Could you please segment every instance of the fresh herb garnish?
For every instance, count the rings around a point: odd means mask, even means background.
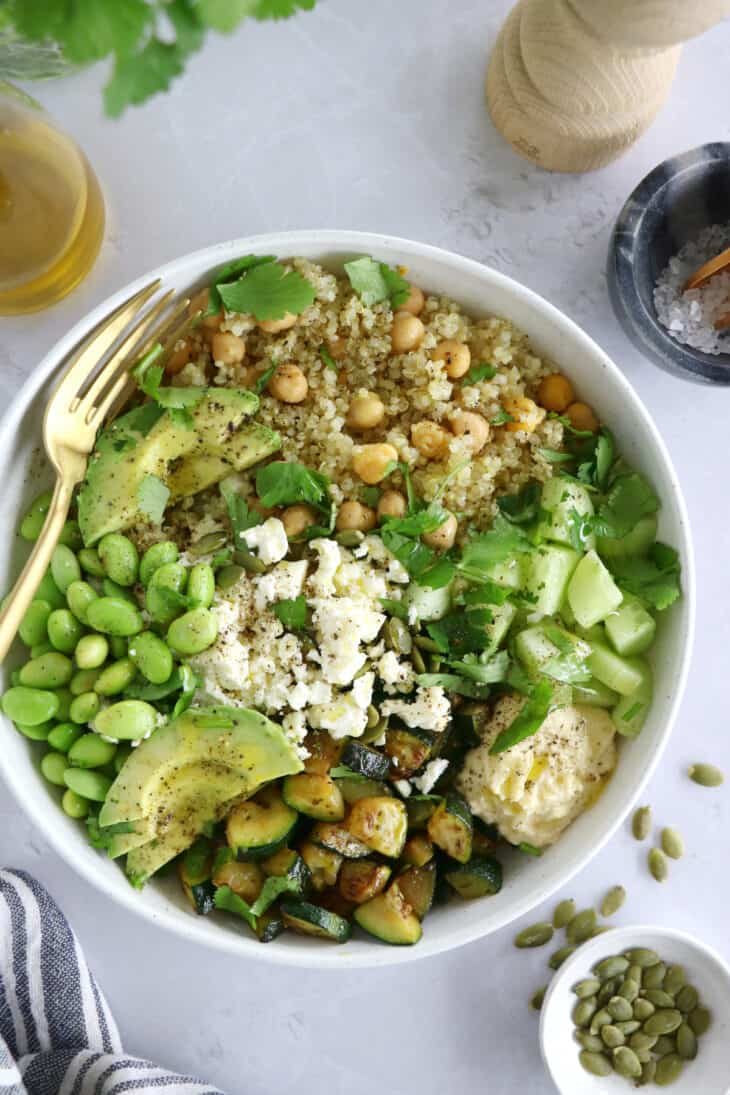
[[[664,610],[680,597],[680,560],[676,549],[657,541],[651,547],[646,557],[633,557],[622,559],[604,559],[622,589],[647,601],[657,610]]]
[[[529,549],[531,545],[521,528],[505,518],[500,512],[495,518],[491,528],[486,532],[473,537],[464,547],[460,561],[457,566],[458,571],[468,580],[481,583],[490,569],[519,553]]]
[[[258,513],[250,509],[244,498],[239,495],[229,480],[222,480],[219,486],[220,492],[226,504],[228,515],[233,531],[233,542],[238,549],[243,541],[243,533],[249,529],[261,523],[262,519]]]
[[[620,538],[627,535],[641,518],[655,513],[659,507],[659,501],[653,489],[646,479],[637,472],[618,477],[610,488],[593,521],[593,528],[601,537]]]
[[[515,418],[508,412],[502,408],[497,413],[490,421],[491,425],[496,426],[501,426],[507,423],[514,422]]]
[[[513,592],[510,588],[501,586],[494,582],[487,580],[471,586],[455,596],[454,603],[472,605],[502,605],[507,601]]]
[[[90,814],[86,819],[87,835],[90,844],[96,849],[108,851],[110,847],[113,836],[124,833],[130,833],[135,831],[135,826],[133,822],[121,822],[105,827],[99,826],[98,815]]]
[[[541,515],[540,503],[542,490],[541,484],[536,481],[530,481],[518,492],[501,496],[496,499],[499,510],[512,524],[525,525],[534,523]]]
[[[239,896],[233,892],[229,886],[225,885],[216,888],[213,900],[216,908],[230,913],[244,920],[255,932],[256,928],[256,917],[250,905]]]
[[[170,495],[170,491],[166,484],[156,475],[148,474],[142,479],[137,488],[137,501],[139,510],[152,524],[160,525]]]
[[[316,295],[313,284],[295,269],[287,271],[279,262],[266,262],[248,267],[236,281],[217,285],[218,292],[227,310],[239,313],[250,314],[260,321],[281,319],[289,313],[298,315],[314,302]]]
[[[550,464],[562,463],[572,462],[575,458],[571,453],[566,452],[544,447],[539,447],[537,453]]]
[[[347,779],[356,782],[368,782],[368,777],[354,771],[348,767],[343,765],[339,765],[330,769],[328,774],[331,779]]]
[[[318,353],[325,366],[336,373],[339,373],[339,367],[333,358],[326,345],[323,342],[318,349]]]
[[[407,300],[410,294],[410,283],[405,280],[400,273],[383,262],[379,262],[368,256],[363,256],[344,265],[344,269],[352,287],[365,305],[370,306],[389,299],[393,311],[399,309]]]
[[[469,386],[474,385],[484,380],[489,380],[493,378],[497,375],[498,369],[482,361],[472,365],[462,379],[462,386]]]
[[[416,677],[416,682],[422,687],[440,686],[445,690],[468,698],[481,699],[487,698],[489,694],[489,687],[464,678],[455,673],[441,673],[437,672],[421,674]]]
[[[178,669],[181,687],[181,692],[171,712],[171,718],[175,719],[190,707],[197,689],[202,682],[197,677],[190,666],[182,664]]]
[[[257,378],[253,386],[253,390],[257,395],[261,394],[276,371],[279,363],[273,362],[270,366],[265,369]]]
[[[517,847],[522,853],[533,857],[539,857],[543,854],[542,850],[527,842],[521,842]]]
[[[506,679],[509,665],[509,653],[504,649],[485,661],[476,659],[468,660],[468,655],[461,661],[448,661],[449,666],[461,676],[482,684],[500,683]]]
[[[255,917],[262,915],[281,894],[288,892],[300,893],[301,889],[301,882],[294,876],[288,874],[284,876],[274,876],[267,878],[258,897],[250,908],[251,913]]]
[[[303,540],[329,535],[334,528],[335,516],[335,507],[331,497],[329,480],[325,475],[310,469],[295,461],[276,461],[259,468],[256,474],[256,491],[262,506],[268,508],[303,503],[311,505],[318,510],[322,518],[317,524],[309,526],[302,535]]]
[[[236,281],[247,271],[256,266],[276,262],[275,256],[257,256],[249,254],[232,261],[217,271],[209,289],[207,315],[216,315],[222,310],[223,302],[219,290],[219,286],[231,284]]]
[[[381,489],[376,486],[366,486],[361,488],[360,495],[362,502],[370,508],[376,508],[380,500],[382,493]]]
[[[204,389],[192,387],[162,387],[161,382],[164,375],[164,366],[155,364],[164,351],[160,343],[156,343],[137,363],[131,371],[141,391],[148,396],[159,406],[166,410],[175,424],[189,429],[193,429],[193,419],[190,412],[202,399],[205,393]]]
[[[438,621],[427,624],[427,632],[443,654],[457,655],[482,652],[487,646],[489,641],[486,626],[493,621],[492,613],[486,607],[475,607],[464,610],[452,611]]]
[[[590,536],[592,535],[594,519],[592,515],[581,513],[574,507],[571,508],[567,516],[567,522],[571,545],[576,552],[584,553],[587,549],[587,544]]]
[[[408,620],[408,607],[404,602],[395,600],[388,598],[380,598],[380,602],[383,609],[391,616],[404,620]]]
[[[282,624],[289,630],[300,630],[305,627],[307,619],[307,604],[305,596],[302,594],[293,599],[282,599],[272,605],[272,611]]]
[[[490,755],[496,755],[514,746],[527,738],[532,736],[540,729],[550,710],[553,698],[553,690],[551,684],[544,680],[536,683],[533,687],[523,707],[511,724],[499,733],[489,750]]]

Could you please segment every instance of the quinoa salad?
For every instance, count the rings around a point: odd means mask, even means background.
[[[508,884],[511,855],[541,856],[598,796],[620,763],[620,740],[639,734],[652,704],[651,650],[659,617],[680,595],[679,561],[675,549],[656,540],[660,501],[644,476],[625,463],[599,410],[581,401],[580,382],[534,352],[526,336],[501,317],[471,318],[454,302],[370,256],[355,257],[336,273],[304,259],[246,255],[217,271],[190,300],[188,325],[148,351],[133,369],[139,390],[123,414],[102,430],[53,560],[19,631],[29,651],[2,698],[3,711],[38,749],[41,773],[101,853],[118,860],[133,886],[175,870],[194,915],[220,915],[265,943],[288,931],[340,943],[357,930],[385,944],[415,944],[431,906],[489,897]],[[41,531],[50,496],[43,493],[24,516],[19,535],[32,542]]]

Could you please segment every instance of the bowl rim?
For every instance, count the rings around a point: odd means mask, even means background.
[[[189,263],[208,270],[250,250],[293,256],[306,246],[320,252],[326,262],[330,247],[356,254],[378,254],[379,249],[396,249],[438,263],[445,271],[459,269],[486,285],[499,288],[523,302],[569,336],[608,372],[626,400],[633,405],[662,462],[672,489],[672,506],[677,516],[683,567],[683,591],[686,625],[676,683],[665,721],[666,729],[646,767],[631,799],[587,850],[552,879],[544,880],[531,896],[492,919],[486,931],[470,924],[439,939],[425,935],[415,947],[371,946],[353,954],[336,948],[303,947],[298,951],[260,945],[256,939],[224,931],[212,936],[201,931],[196,921],[148,906],[131,886],[114,891],[85,862],[78,862],[62,833],[48,823],[47,811],[23,800],[21,784],[15,784],[5,753],[0,750],[0,774],[23,811],[31,818],[51,846],[69,866],[109,899],[143,917],[148,923],[170,930],[180,937],[225,952],[298,968],[371,968],[415,961],[474,942],[520,918],[571,880],[615,834],[653,774],[663,754],[684,693],[693,645],[696,609],[695,564],[689,517],[678,477],[658,427],[618,366],[585,331],[546,299],[515,280],[475,260],[438,247],[387,234],[332,229],[318,230],[307,229],[258,234],[220,242],[177,257],[139,276],[100,302],[54,344],[16,395],[2,419],[3,427],[18,421],[46,385],[54,371],[84,336],[117,306],[155,278],[164,280]]]

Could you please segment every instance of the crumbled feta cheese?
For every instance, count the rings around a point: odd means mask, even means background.
[[[348,736],[357,737],[363,733],[367,722],[367,712],[357,702],[352,692],[346,693],[340,692],[329,704],[310,706],[307,712],[307,718],[312,728],[327,730],[333,738],[338,739]]]
[[[291,562],[281,562],[273,568],[266,574],[253,578],[253,584],[255,589],[254,602],[257,611],[262,612],[268,604],[277,602],[281,600],[297,598],[302,592],[307,573],[307,564],[306,560]]]
[[[325,680],[333,684],[348,684],[366,662],[366,655],[360,648],[361,642],[373,642],[386,619],[384,614],[373,610],[365,601],[344,597],[329,598],[316,598],[309,602],[313,609],[312,621],[319,648],[321,669]]]
[[[406,779],[400,779],[395,781],[394,782],[394,786],[405,799],[410,796],[412,792],[411,783]]]
[[[352,694],[358,706],[366,711],[371,703],[375,677],[373,672],[369,672],[364,674],[353,682]]]
[[[316,539],[311,542],[311,546],[316,552],[318,556],[318,564],[317,569],[310,579],[311,588],[319,596],[331,595],[333,591],[333,579],[342,558],[340,547],[335,541],[328,539]]]
[[[410,703],[398,700],[387,700],[380,707],[382,716],[395,715],[399,717],[410,727],[441,732],[445,729],[448,723],[450,714],[450,704],[443,689],[438,686],[424,688],[418,687],[416,700]]]
[[[412,666],[408,663],[399,661],[397,655],[392,651],[387,651],[378,661],[378,672],[387,693],[392,694],[399,692],[406,693],[412,691],[415,681],[415,676]]]
[[[295,744],[296,748],[297,754],[301,760],[306,760],[310,755],[309,751],[302,743],[306,736],[307,730],[306,721],[304,715],[298,711],[293,711],[284,716],[281,725],[290,741]]]
[[[450,761],[440,758],[428,762],[422,775],[412,777],[413,784],[424,794],[428,794],[441,776],[448,767]]]
[[[241,537],[249,549],[257,549],[259,558],[267,565],[277,563],[286,557],[288,549],[288,540],[283,524],[279,519],[272,517],[262,523],[240,533]]]

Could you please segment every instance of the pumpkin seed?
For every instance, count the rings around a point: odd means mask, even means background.
[[[676,996],[676,1007],[685,1014],[689,1013],[697,1007],[699,1002],[699,998],[697,990],[692,985],[686,984]]]
[[[651,1059],[651,1051],[647,1050],[633,1050],[636,1054],[638,1059],[642,1065]]]
[[[573,988],[574,994],[580,998],[585,998],[596,995],[601,986],[600,982],[596,979],[588,978],[577,983]]]
[[[668,967],[661,987],[667,992],[674,996],[681,990],[685,983],[685,973],[683,967],[676,965]]]
[[[612,1018],[618,1021],[626,1021],[633,1018],[633,1010],[631,1004],[626,1000],[619,996],[614,996],[609,1001],[606,1007]]]
[[[579,1061],[585,1071],[595,1076],[608,1076],[611,1072],[611,1065],[607,1057],[601,1053],[584,1050],[579,1055]]]
[[[353,529],[346,529],[337,533],[335,537],[338,544],[347,548],[353,548],[358,546],[364,541],[364,534],[362,531]]]
[[[657,1063],[655,1059],[651,1058],[643,1064],[642,1071],[639,1083],[642,1086],[653,1082],[655,1077],[657,1067]]]
[[[607,1048],[613,1049],[625,1044],[625,1036],[614,1024],[605,1024],[600,1031],[600,1037]]]
[[[644,1032],[648,1034],[664,1035],[674,1033],[682,1022],[682,1015],[680,1011],[675,1008],[657,1010],[652,1016],[647,1019],[644,1025]]]
[[[626,1046],[621,1046],[613,1051],[612,1057],[614,1070],[620,1075],[626,1078],[633,1079],[637,1078],[641,1075],[642,1067],[635,1052]]]
[[[647,805],[636,810],[632,819],[632,832],[635,839],[639,841],[643,841],[648,837],[651,827],[651,807]]]
[[[541,1009],[547,989],[547,985],[543,985],[534,992],[530,999],[529,1004],[532,1009],[538,1011]]]
[[[435,641],[426,636],[419,635],[414,638],[414,643],[420,649],[429,653],[437,654],[441,653],[441,649]]]
[[[626,891],[624,887],[620,885],[616,885],[607,892],[602,901],[599,908],[600,915],[603,917],[609,917],[615,914],[624,904],[626,897]]]
[[[620,1021],[615,1024],[617,1027],[627,1038],[640,1029],[641,1024],[634,1019],[624,1021]]]
[[[669,1035],[663,1035],[658,1037],[654,1047],[654,1053],[658,1059],[669,1054],[676,1053],[676,1039]],[[646,1034],[646,1023],[643,1030]]]
[[[631,964],[628,968],[625,975],[625,979],[635,981],[639,986],[641,988],[643,980],[643,971],[641,967],[635,964]]]
[[[230,589],[240,581],[245,572],[244,568],[241,566],[230,564],[219,569],[216,575],[216,583],[219,589],[224,590]]]
[[[590,939],[594,938],[611,930],[610,925],[598,925],[591,931],[588,937]]]
[[[589,1030],[592,1035],[597,1035],[603,1026],[611,1023],[612,1017],[606,1009],[602,1008],[594,1014],[590,1024]]]
[[[700,786],[712,788],[719,786],[724,782],[724,776],[721,770],[713,765],[702,763],[698,763],[690,766],[688,773],[690,778]]]
[[[666,828],[662,829],[661,836],[661,847],[664,854],[675,860],[681,859],[684,853],[684,843],[682,837],[674,828]]]
[[[635,1001],[633,1007],[633,1014],[635,1019],[642,1022],[654,1014],[655,1008],[648,1000],[641,998]]]
[[[565,960],[573,954],[576,949],[576,947],[572,945],[566,945],[554,952],[549,959],[548,964],[551,969],[556,970],[560,967]]]
[[[554,932],[551,924],[545,922],[539,922],[524,929],[515,937],[514,942],[515,946],[519,948],[530,948],[544,945],[552,939]]]
[[[627,979],[622,982],[618,988],[617,993],[618,996],[623,998],[631,1004],[637,999],[640,989],[638,983],[630,979]]]
[[[594,1052],[602,1052],[605,1047],[600,1037],[593,1035],[588,1031],[580,1029],[574,1030],[574,1039],[585,1049]]]
[[[403,621],[396,617],[391,617],[386,622],[383,628],[383,635],[386,645],[397,654],[406,654],[410,653],[412,646],[412,642],[410,634],[407,627]]]
[[[677,1052],[680,1057],[686,1060],[693,1060],[697,1055],[698,1048],[696,1035],[687,1022],[681,1024],[677,1031],[676,1038]]]
[[[644,994],[645,998],[658,1008],[673,1008],[675,1004],[675,1000],[673,996],[667,993],[662,989],[645,989]]]
[[[564,927],[574,918],[576,911],[576,902],[572,899],[564,899],[556,907],[554,911],[552,921],[553,925],[557,930]]]
[[[411,650],[410,655],[411,661],[416,672],[419,674],[426,672],[426,664],[419,648],[414,645]]]
[[[652,848],[648,854],[648,864],[650,872],[657,882],[664,882],[668,876],[668,866],[666,858],[663,852],[658,848]]]
[[[640,947],[630,949],[624,952],[625,959],[627,959],[627,965],[631,963],[639,966],[645,970],[655,965],[660,962],[659,956],[653,949]]]
[[[215,553],[225,546],[228,538],[226,533],[222,530],[217,530],[204,535],[197,540],[190,544],[187,550],[189,555],[196,558],[203,555]]]
[[[657,989],[663,987],[663,982],[666,972],[666,967],[663,962],[659,962],[645,971],[642,983],[644,989]]]
[[[618,988],[622,982],[620,977],[608,979],[602,986],[598,994],[598,999],[600,1004],[606,1004],[617,992]]]
[[[654,1082],[659,1086],[667,1086],[677,1080],[683,1071],[684,1065],[682,1058],[674,1054],[669,1054],[660,1060],[657,1065]]]
[[[592,909],[585,909],[574,916],[567,925],[566,930],[566,937],[569,943],[575,944],[579,944],[587,940],[596,926],[596,912]]]
[[[629,1041],[629,1045],[636,1052],[640,1052],[646,1050],[651,1050],[655,1045],[657,1041],[657,1036],[649,1035],[642,1031],[637,1031],[630,1036]]]
[[[593,970],[600,978],[604,979],[613,977],[624,974],[629,966],[629,959],[624,956],[618,955],[608,957],[600,961],[594,965]]]
[[[377,725],[380,719],[380,715],[377,709],[374,705],[370,705],[367,710],[367,716],[366,729],[374,729]]]
[[[243,567],[248,573],[257,574],[262,574],[266,572],[266,564],[257,556],[245,549],[240,548],[236,550],[233,557],[235,563]]]
[[[697,1036],[701,1036],[708,1030],[712,1022],[712,1018],[710,1010],[703,1006],[697,1006],[689,1014],[688,1021],[691,1028]]]
[[[592,1019],[598,1008],[597,1002],[595,997],[590,997],[578,1001],[574,1007],[572,1013],[572,1019],[575,1025],[579,1027],[586,1027]]]

